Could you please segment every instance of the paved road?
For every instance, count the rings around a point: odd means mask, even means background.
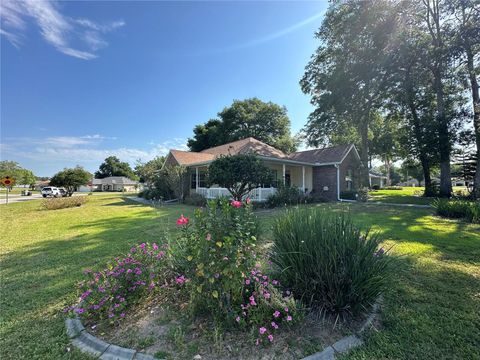
[[[42,198],[41,194],[33,194],[30,196],[22,196],[19,194],[9,194],[8,198],[8,204],[13,203],[26,201],[33,200],[37,200]],[[6,194],[1,192],[0,197],[0,205],[6,203]]]
[[[37,193],[38,194],[33,194],[30,196],[22,196],[18,194],[9,194],[9,199],[8,204],[27,201],[33,200],[37,200],[42,199],[42,195]],[[6,197],[5,193],[1,193],[3,194],[0,194],[0,205],[6,204]],[[86,193],[76,193],[72,195],[75,196],[84,196],[88,194]]]

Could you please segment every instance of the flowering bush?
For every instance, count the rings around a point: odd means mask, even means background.
[[[271,280],[268,275],[262,274],[259,268],[255,267],[244,280],[243,295],[244,301],[240,306],[240,313],[235,317],[235,321],[243,327],[253,327],[257,336],[256,344],[263,342],[272,342],[274,339],[274,333],[281,327],[291,324],[297,317],[297,306],[289,291],[282,295],[278,289],[279,283],[277,280]]]
[[[142,297],[150,293],[158,287],[165,287],[170,285],[183,286],[186,280],[184,277],[175,277],[165,264],[166,246],[159,246],[155,244],[143,243],[132,248],[125,258],[117,258],[103,270],[96,272],[89,269],[84,272],[87,279],[79,283],[80,301],[78,305],[68,309],[93,320],[108,319],[114,321],[125,317],[127,306],[137,302]]]
[[[196,312],[207,312],[223,319],[233,317],[235,306],[242,303],[242,286],[249,271],[254,265],[258,227],[249,202],[231,201],[224,199],[218,201],[210,201],[205,209],[197,209],[192,222],[182,215],[177,221],[177,225],[181,227],[181,236],[170,245],[170,255],[176,269],[190,280],[187,285],[191,300],[192,309]]]

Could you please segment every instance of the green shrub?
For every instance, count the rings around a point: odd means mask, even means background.
[[[188,205],[199,206],[205,206],[207,202],[207,200],[203,195],[196,193],[192,193],[192,194],[186,197],[184,201],[184,203]]]
[[[234,310],[242,304],[244,299],[242,293],[244,278],[255,265],[255,252],[258,230],[258,226],[250,205],[237,201],[230,202],[224,199],[220,201],[209,201],[205,209],[196,209],[192,225],[189,219],[182,216],[177,221],[177,225],[181,226],[181,236],[170,244],[170,253],[175,269],[180,272],[188,279],[187,286],[191,299],[191,308],[194,313],[206,313],[223,320],[228,319],[232,320]]]
[[[386,186],[381,189],[383,190],[403,190],[403,187],[399,186]]]
[[[366,188],[362,188],[357,191],[357,201],[363,202],[367,202],[368,200],[368,189]]]
[[[345,191],[341,191],[340,193],[340,197],[341,199],[350,200],[357,200],[357,196],[358,194],[356,190],[349,190]]]
[[[480,202],[468,201],[467,200],[455,199],[450,200],[448,199],[435,199],[432,206],[436,209],[436,213],[440,216],[450,218],[454,218],[458,219],[462,218],[469,222],[476,223],[480,223]]]
[[[295,187],[287,186],[278,186],[276,193],[269,196],[266,202],[267,207],[271,208],[288,205],[297,205],[305,202],[306,198],[304,193],[299,189]]]
[[[48,210],[54,210],[66,208],[77,207],[81,206],[87,202],[87,196],[73,196],[75,197],[55,198],[44,198],[42,201],[42,207]]]
[[[308,209],[292,209],[275,221],[273,229],[274,246],[271,257],[272,264],[283,286],[292,291],[295,297],[299,299],[306,305],[314,309],[340,315],[357,314],[373,303],[386,287],[388,275],[387,268],[389,257],[385,256],[383,249],[378,250],[380,239],[367,231],[363,232],[354,225],[350,216],[344,213],[336,214],[320,209],[312,208]]]

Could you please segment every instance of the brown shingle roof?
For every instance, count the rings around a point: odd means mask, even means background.
[[[209,161],[214,159],[214,155],[206,153],[191,152],[179,150],[170,150],[170,152],[177,162],[181,165],[188,165],[203,162]]]
[[[286,158],[286,155],[281,151],[252,137],[247,138],[236,141],[222,145],[203,150],[202,153],[212,154],[216,157],[223,155],[230,155],[250,153],[255,153],[261,156],[271,157],[278,158]]]
[[[272,158],[290,160],[306,163],[317,164],[336,163],[340,163],[354,145],[343,145],[326,148],[296,152],[288,155],[277,149],[254,138],[250,137],[222,145],[206,149],[200,152],[193,152],[177,150],[171,150],[170,152],[174,159],[181,165],[189,165],[212,161],[222,155],[230,155],[250,153],[254,153],[261,156]]]
[[[296,161],[307,162],[315,164],[336,163],[341,162],[350,150],[352,146],[351,144],[349,145],[341,145],[327,148],[302,151],[297,152],[290,154],[289,158]]]

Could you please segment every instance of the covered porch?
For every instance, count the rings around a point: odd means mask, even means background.
[[[283,185],[295,187],[305,193],[309,193],[312,188],[312,166],[295,164],[294,162],[288,162],[280,160],[271,161],[264,161],[265,165],[272,170],[273,176],[273,180],[271,184],[263,184],[259,187],[254,189],[246,196],[253,201],[260,202],[266,201],[269,197],[277,191],[278,186]],[[229,191],[225,188],[215,186],[207,187],[206,180],[207,166],[197,166],[191,168],[190,179],[190,189],[191,191],[202,195],[208,199],[217,198],[223,196],[231,197]]]

